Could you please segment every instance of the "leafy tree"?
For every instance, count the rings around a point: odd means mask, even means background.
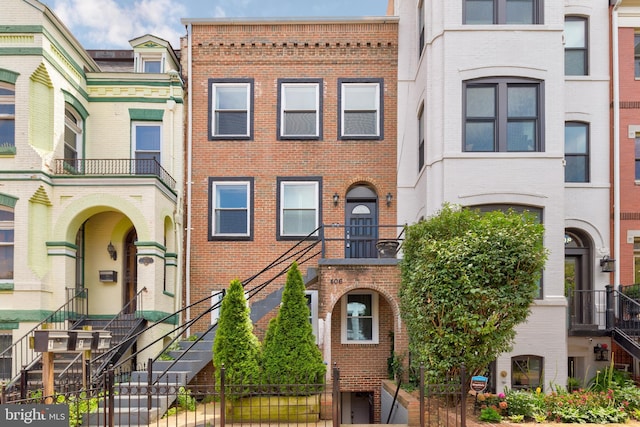
[[[440,212],[429,219],[407,227],[404,245],[404,257],[401,262],[402,278],[400,297],[402,316],[407,326],[413,368],[423,362],[429,380],[443,380],[447,374],[456,374],[462,362],[466,365],[468,372],[475,374],[482,372],[499,354],[511,350],[515,336],[515,327],[527,319],[537,290],[539,278],[547,256],[543,243],[544,228],[532,214],[496,211],[487,213],[445,205]]]
[[[257,384],[260,377],[260,344],[253,332],[253,326],[249,316],[249,311],[241,282],[234,279],[230,284],[229,289],[222,301],[219,319],[213,346],[213,362],[216,372],[216,383],[219,384],[220,380],[219,371],[224,364],[225,370],[225,382],[233,385]]]
[[[310,313],[305,295],[305,289],[302,276],[298,268],[297,263],[293,263],[288,272],[281,303],[277,317],[269,323],[265,338],[263,349],[263,364],[264,382],[268,384],[288,384],[317,383],[322,381],[326,368],[323,362],[322,355],[316,344],[309,318]]]

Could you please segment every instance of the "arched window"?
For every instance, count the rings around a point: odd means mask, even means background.
[[[543,358],[539,356],[529,355],[520,355],[511,358],[511,389],[527,389],[534,390],[539,387],[543,387],[543,380],[542,376],[543,370]]]
[[[83,121],[80,115],[68,104],[65,109],[65,123],[64,146],[64,154],[65,164],[77,172],[81,167],[78,161],[82,158],[82,143]]]

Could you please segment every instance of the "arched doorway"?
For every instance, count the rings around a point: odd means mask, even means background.
[[[347,193],[345,207],[346,212],[345,229],[345,258],[377,258],[376,244],[378,237],[378,198],[376,193],[369,187],[365,185],[358,185],[351,188]]]
[[[595,307],[591,274],[591,241],[585,234],[578,230],[568,229],[565,232],[565,296],[569,299],[570,305],[570,318],[572,326],[581,325],[590,325],[594,323],[594,311]]]
[[[127,305],[126,314],[133,314],[137,309],[136,301],[133,301],[128,307],[127,304],[133,300],[137,293],[137,252],[135,244],[137,240],[137,234],[135,229],[131,229],[126,235],[124,245],[124,264],[123,303],[123,307]]]

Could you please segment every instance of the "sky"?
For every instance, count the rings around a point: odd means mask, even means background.
[[[262,18],[285,17],[339,17],[362,16],[385,16],[388,0],[39,0],[52,10],[77,38],[85,49],[131,49],[128,41],[146,34],[152,34],[170,42],[173,48],[179,48],[179,38],[187,33],[181,22],[181,18]]]

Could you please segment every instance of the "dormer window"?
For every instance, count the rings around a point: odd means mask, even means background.
[[[161,61],[159,60],[143,60],[143,72],[148,73],[161,73]]]
[[[136,53],[136,71],[140,73],[164,73],[164,68],[163,66],[164,62],[164,55],[156,53],[147,53],[143,52],[141,53]]]

